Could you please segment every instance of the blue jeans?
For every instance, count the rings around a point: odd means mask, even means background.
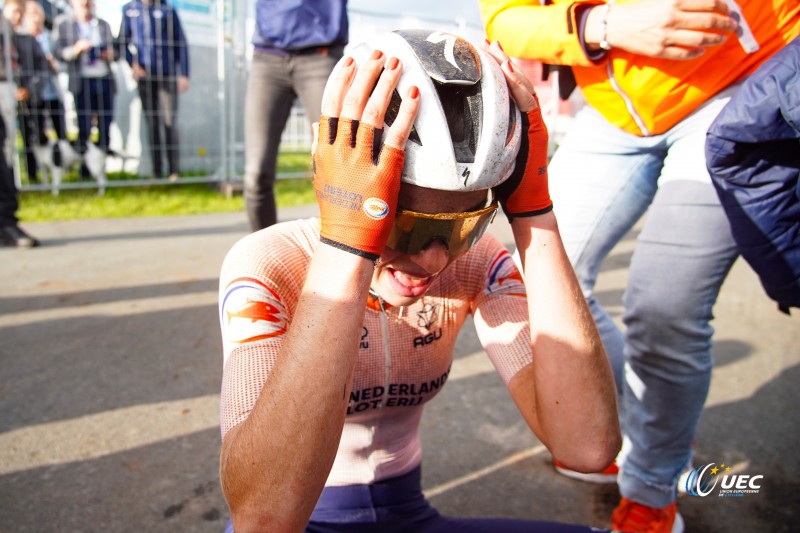
[[[675,500],[677,478],[690,460],[692,443],[708,391],[712,367],[712,310],[721,286],[737,255],[728,223],[705,168],[704,149],[706,129],[732,93],[733,88],[715,98],[666,133],[645,138],[631,135],[609,124],[598,112],[588,106],[578,113],[550,164],[550,186],[561,235],[608,352],[618,386],[623,443],[619,483],[621,495],[648,506],[662,508]],[[646,212],[647,218],[635,245],[623,298],[625,331],[621,331],[595,297],[594,288],[602,263],[612,249]]]
[[[330,74],[343,52],[343,47],[331,47],[324,53],[311,52],[288,55],[255,51],[249,76],[245,104],[245,162],[244,193],[247,214],[251,229],[255,231],[269,226],[277,222],[277,212],[274,193],[278,152],[282,135],[295,99],[299,96],[309,122],[317,122],[320,116],[323,92]]]
[[[606,531],[585,526],[536,521],[490,518],[461,519],[442,516],[426,501],[421,489],[421,468],[417,467],[409,473],[369,485],[355,485],[325,488],[313,512],[305,533],[467,533],[586,533]],[[225,533],[235,533],[229,519]]]

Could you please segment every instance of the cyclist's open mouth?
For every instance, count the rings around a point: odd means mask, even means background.
[[[410,297],[418,297],[425,293],[432,283],[435,278],[433,276],[402,272],[388,267],[386,271],[390,279],[392,288],[400,295]]]

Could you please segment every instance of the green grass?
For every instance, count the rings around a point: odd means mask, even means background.
[[[57,197],[46,191],[24,191],[20,193],[20,207],[17,214],[21,221],[28,222],[144,216],[183,215],[240,211],[244,212],[244,202],[241,193],[228,198],[213,185],[203,184],[178,184],[174,185],[108,187],[104,196],[98,196],[96,189],[63,189]],[[311,204],[315,202],[312,184],[309,179],[279,179],[275,187],[278,206],[283,207]],[[305,172],[309,170],[309,157],[307,153],[280,154],[278,172]],[[128,179],[126,175],[110,175],[110,181]]]

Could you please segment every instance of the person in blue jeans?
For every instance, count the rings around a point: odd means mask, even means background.
[[[164,0],[133,0],[123,6],[121,27],[118,38],[119,55],[124,55],[130,67],[140,95],[150,144],[153,174],[156,179],[164,178],[163,161],[165,153],[170,181],[177,181],[180,170],[180,145],[178,125],[178,95],[189,90],[190,66],[188,43],[177,11]]]
[[[693,442],[711,380],[712,365],[713,308],[725,277],[738,255],[731,231],[706,167],[704,150],[707,128],[747,76],[800,32],[800,5],[794,0],[776,0],[767,8],[755,0],[688,2],[585,0],[479,0],[489,37],[500,39],[508,54],[569,68],[588,105],[576,114],[550,165],[551,191],[564,243],[615,369],[619,391],[623,446],[618,458],[621,501],[612,515],[612,529],[627,532],[679,533],[684,523],[677,509],[677,481],[691,459]],[[609,252],[647,213],[630,263],[624,296],[623,331],[601,305],[595,292],[595,282]]]
[[[278,152],[282,134],[294,103],[298,96],[310,121],[319,116],[323,92],[329,74],[342,56],[348,37],[347,0],[258,0],[256,4],[256,24],[253,40],[254,50],[245,103],[245,161],[244,194],[247,214],[251,230],[255,231],[277,223],[277,211],[274,192]]]

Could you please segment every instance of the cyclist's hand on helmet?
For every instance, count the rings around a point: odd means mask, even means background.
[[[526,131],[528,137],[523,137],[514,170],[507,180],[493,189],[501,204],[509,220],[518,217],[534,216],[546,213],[552,210],[553,206],[549,193],[547,168],[548,160],[548,132],[543,120],[540,106],[532,84],[520,69],[516,69],[497,41],[488,46],[484,47],[499,63],[508,83],[510,92],[521,112],[523,123],[523,136]]]
[[[314,187],[321,214],[321,242],[375,261],[382,253],[394,220],[405,154],[404,149],[419,106],[419,91],[413,86],[404,97],[397,117],[383,142],[382,137],[385,114],[403,67],[397,58],[387,58],[377,49],[359,68],[350,57],[345,57],[329,81],[320,121],[314,148]]]

